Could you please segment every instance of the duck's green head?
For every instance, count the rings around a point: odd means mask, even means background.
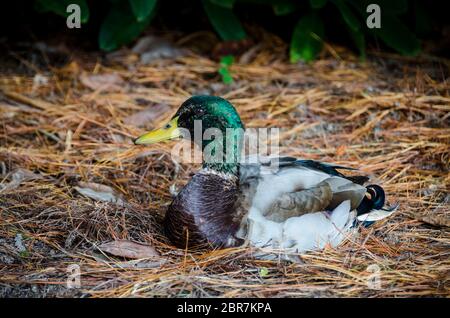
[[[215,168],[216,164],[227,163],[237,163],[240,151],[244,128],[239,115],[233,105],[225,99],[214,96],[200,95],[191,97],[184,102],[170,121],[161,128],[147,133],[137,138],[134,142],[136,144],[153,144],[162,141],[180,138],[189,138],[201,146],[203,151],[207,151],[215,155],[212,163],[205,163],[208,167]],[[218,153],[215,149],[223,149],[223,155]],[[216,170],[224,170],[223,164]],[[221,134],[222,138],[217,137]]]

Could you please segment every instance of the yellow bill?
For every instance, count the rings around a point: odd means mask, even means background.
[[[174,117],[171,121],[161,128],[156,130],[151,131],[141,136],[134,140],[134,144],[153,144],[162,141],[170,140],[178,138],[182,135],[180,129],[178,129],[178,117]]]

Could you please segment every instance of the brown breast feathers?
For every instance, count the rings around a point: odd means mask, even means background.
[[[240,243],[234,236],[238,229],[240,221],[235,218],[236,203],[239,191],[237,178],[233,176],[225,177],[218,174],[205,172],[200,172],[195,175],[188,184],[184,187],[171,204],[166,214],[164,224],[166,233],[172,243],[179,247],[186,247],[187,240],[189,247],[209,243],[215,246],[234,246]]]

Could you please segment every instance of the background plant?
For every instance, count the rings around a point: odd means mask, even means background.
[[[274,16],[296,17],[297,21],[291,33],[290,54],[290,62],[305,61],[310,61],[317,57],[323,46],[323,42],[328,29],[342,26],[326,25],[326,19],[330,14],[340,17],[346,33],[351,37],[354,46],[359,52],[360,56],[364,59],[367,39],[381,40],[385,45],[404,55],[417,55],[420,50],[420,42],[418,36],[429,32],[431,22],[430,17],[425,14],[422,1],[418,0],[411,1],[403,0],[390,1],[386,0],[199,0],[211,24],[222,40],[227,41],[240,41],[249,37],[237,14],[241,10],[240,6],[245,4],[247,9],[251,6],[257,7],[268,6],[272,8]],[[98,45],[102,50],[111,51],[131,42],[143,31],[149,26],[158,9],[158,0],[108,0],[104,9],[108,11],[100,25],[98,35]],[[35,0],[35,7],[40,12],[53,12],[59,15],[67,16],[65,9],[69,3],[78,3],[82,9],[82,22],[87,23],[90,18],[90,6],[92,2],[85,0]],[[382,29],[368,29],[366,25],[367,14],[366,9],[370,3],[376,3],[381,6]],[[414,32],[408,27],[406,21],[410,16],[414,16],[415,23]],[[175,2],[173,11],[177,12]]]

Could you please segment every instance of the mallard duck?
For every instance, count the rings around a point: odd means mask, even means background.
[[[267,248],[287,253],[322,249],[328,244],[334,247],[340,244],[350,230],[360,224],[366,225],[389,216],[397,207],[385,208],[385,191],[378,185],[362,186],[370,178],[363,176],[346,176],[338,170],[356,170],[351,168],[317,161],[277,156],[253,156],[241,158],[243,131],[244,126],[234,106],[223,98],[212,96],[193,96],[184,102],[169,122],[161,128],[147,133],[134,140],[136,145],[146,145],[168,140],[193,136],[195,121],[201,121],[202,134],[212,127],[239,142],[225,143],[219,138],[204,138],[197,142],[204,152],[208,149],[214,155],[203,161],[202,167],[176,196],[167,211],[164,221],[164,229],[171,242],[178,247],[186,248],[207,243],[216,247],[231,247],[247,244],[260,248]],[[223,147],[223,152],[211,150]]]

